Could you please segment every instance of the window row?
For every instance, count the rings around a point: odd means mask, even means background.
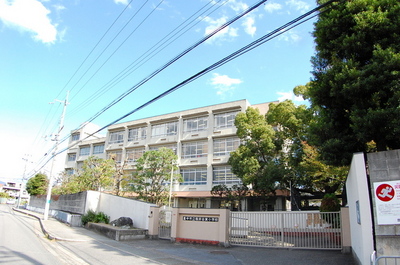
[[[91,153],[91,147],[89,146],[84,146],[80,147],[79,152],[79,156],[88,156],[91,154],[95,155],[96,154],[100,154],[104,153],[104,144],[100,144],[98,145],[94,145]],[[70,153],[72,154],[68,154],[68,161],[75,161],[76,159],[76,154]]]
[[[181,158],[184,159],[204,157],[208,155],[208,140],[204,140],[200,141],[186,142],[182,143],[182,149]],[[227,138],[220,138],[214,139],[213,144],[213,150],[212,154],[215,156],[224,156],[228,155],[239,147],[240,143],[239,138],[235,137],[229,137]],[[140,148],[126,149],[126,158],[125,158],[128,163],[132,163],[142,156],[145,151],[144,147]],[[117,151],[107,151],[108,159],[111,154],[115,156],[116,161],[121,162],[122,160],[122,149]],[[90,146],[82,146],[79,152],[79,156],[90,156]],[[99,154],[104,153],[104,145],[94,145],[93,148],[92,154]],[[68,154],[68,161],[76,161],[76,154]],[[171,149],[176,153],[176,149],[177,149],[175,144],[162,146],[167,148]],[[161,146],[155,146],[151,146],[148,150],[158,150]]]
[[[178,131],[178,121],[173,121],[164,123],[151,125],[151,138],[162,137],[177,135]],[[183,133],[196,132],[203,131],[208,129],[208,116],[202,116],[183,120]],[[234,127],[234,121],[238,111],[223,113],[214,115],[214,129],[221,129]],[[146,139],[147,135],[147,126],[132,128],[128,130],[128,136],[127,141],[136,141]],[[124,141],[125,130],[110,132],[109,135],[108,143],[112,144],[123,143]]]
[[[200,167],[198,168],[184,168],[179,171],[182,177],[183,181],[180,185],[207,185],[207,167]],[[241,184],[242,182],[240,178],[239,178],[231,172],[231,166],[214,166],[213,169],[213,178],[212,185],[220,185],[225,184],[223,185]],[[67,176],[74,174],[74,169],[66,169]]]
[[[207,185],[207,167],[200,167],[198,168],[187,168],[181,169],[180,173],[183,179],[183,183],[180,185]],[[217,166],[213,168],[213,185],[219,185],[226,184],[224,185],[235,184],[240,184],[241,180],[235,175],[231,171],[231,166]]]

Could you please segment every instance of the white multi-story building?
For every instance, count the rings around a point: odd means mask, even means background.
[[[84,141],[79,141],[83,135],[90,135],[91,131],[84,127],[79,130],[72,132],[70,141],[72,145],[76,140],[78,144],[69,149],[67,155],[65,169],[70,172],[80,167],[85,159],[92,155],[105,159],[114,154],[117,162],[125,163],[124,169],[128,172],[134,169],[135,161],[146,151],[164,147],[172,149],[178,157],[178,164],[183,183],[174,183],[172,188],[174,200],[174,206],[200,208],[216,208],[224,206],[222,199],[213,197],[210,192],[213,186],[223,184],[229,186],[241,183],[240,179],[233,174],[228,163],[230,152],[235,150],[241,142],[236,135],[236,129],[234,122],[237,113],[245,111],[249,107],[258,108],[263,115],[268,111],[269,103],[250,105],[246,99],[232,102],[193,109],[136,120],[108,126],[106,137],[97,138],[92,136]],[[269,209],[286,209],[285,200],[273,200],[267,204]],[[247,206],[254,209],[260,206]]]

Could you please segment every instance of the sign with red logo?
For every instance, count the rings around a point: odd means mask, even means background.
[[[390,201],[395,198],[395,192],[394,188],[390,185],[386,183],[382,184],[380,184],[376,189],[376,197],[380,200],[386,202]]]
[[[377,218],[377,225],[400,225],[400,180],[396,181],[378,182],[374,183],[376,214]]]

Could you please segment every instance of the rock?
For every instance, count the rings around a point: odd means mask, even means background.
[[[117,219],[111,222],[110,221],[110,225],[120,227],[128,228],[133,227],[133,222],[131,218],[127,217],[121,217]]]

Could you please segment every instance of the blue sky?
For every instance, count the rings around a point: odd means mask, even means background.
[[[62,109],[61,101],[65,100],[66,94],[71,91],[60,139],[89,119],[115,99],[212,31],[259,1],[249,0],[212,1],[208,0],[132,0],[76,0],[72,1],[54,0],[0,0],[0,87],[2,92],[0,108],[0,134],[4,140],[1,154],[0,180],[19,178],[35,169],[48,159],[45,155],[55,143],[49,139],[56,133]],[[307,83],[311,76],[311,57],[314,53],[314,42],[311,35],[315,19],[306,22],[205,75],[123,120],[131,120],[188,109],[243,99],[255,104],[290,98],[296,101],[291,92],[295,86]],[[181,58],[133,92],[93,121],[96,125],[103,126],[113,121],[233,52],[316,7],[315,2],[310,0],[267,1],[266,2]],[[61,170],[65,159],[65,153],[56,157],[54,175]],[[48,174],[52,163],[48,163],[41,171]]]

